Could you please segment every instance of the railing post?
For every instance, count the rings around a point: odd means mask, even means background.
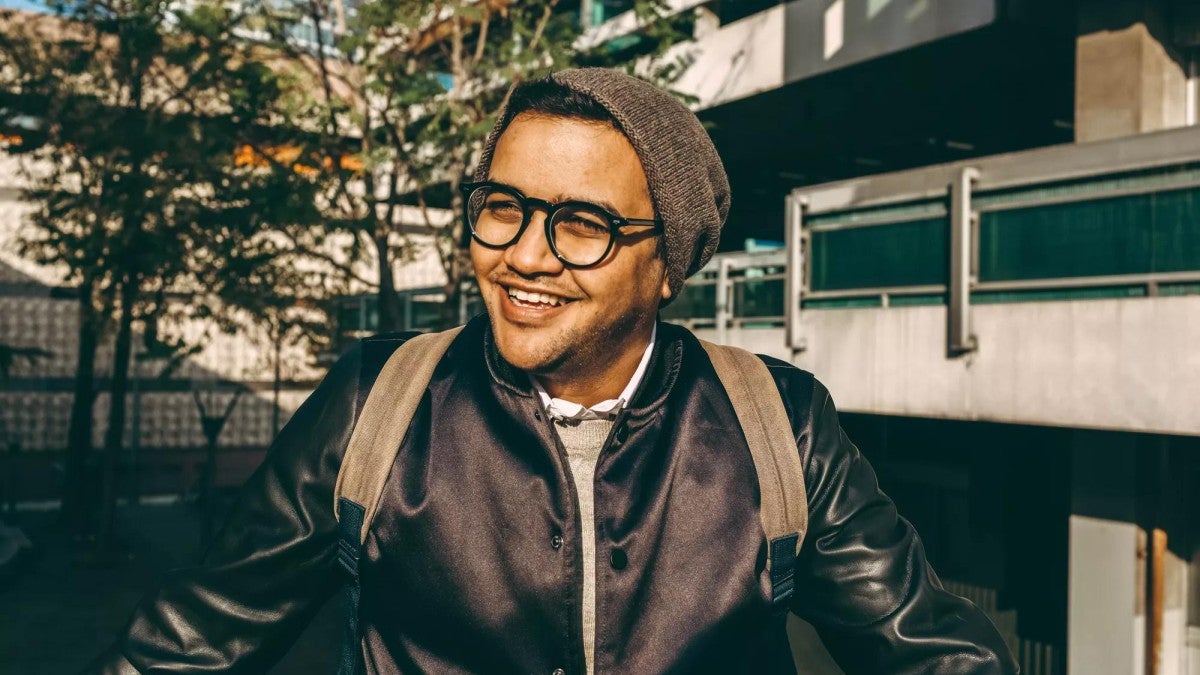
[[[718,265],[718,275],[716,283],[716,318],[716,336],[718,344],[727,344],[728,334],[728,327],[731,316],[731,309],[730,305],[731,293],[729,273],[732,261],[727,258],[721,258]]]
[[[979,176],[978,170],[972,167],[965,167],[960,172],[950,190],[951,203],[950,216],[950,265],[948,319],[948,354],[953,357],[976,350],[978,346],[976,337],[972,332],[970,310],[970,292],[972,284],[972,264],[974,249],[974,221],[977,216],[972,207],[972,189]]]
[[[802,331],[801,315],[803,296],[806,289],[806,258],[808,251],[808,243],[807,236],[803,228],[804,220],[804,209],[807,201],[804,197],[790,193],[786,200],[787,223],[785,229],[785,237],[787,256],[786,260],[785,305],[785,328],[786,344],[794,354],[805,350],[807,346]]]

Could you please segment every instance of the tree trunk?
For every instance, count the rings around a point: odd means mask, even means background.
[[[97,548],[102,553],[112,551],[116,493],[117,464],[122,451],[126,406],[125,397],[128,386],[128,374],[131,354],[133,310],[137,292],[137,281],[126,278],[120,289],[120,311],[118,319],[118,330],[114,347],[113,365],[110,392],[110,405],[102,458],[102,493],[101,518],[97,540]]]
[[[379,264],[378,315],[379,319],[378,332],[398,331],[407,329],[401,309],[400,299],[395,287],[395,283],[392,271],[387,238],[385,234],[373,237]]]
[[[61,516],[63,525],[76,535],[90,532],[93,524],[89,515],[95,512],[91,497],[94,477],[87,467],[92,454],[93,417],[95,398],[95,362],[100,330],[100,318],[93,305],[93,287],[90,279],[86,279],[80,287],[77,365],[74,382],[74,389],[68,431],[64,487]]]
[[[279,327],[275,327],[274,334],[273,395],[272,424],[272,440],[278,435],[280,428],[280,420],[281,414],[280,404],[282,375],[281,360],[281,351],[283,339],[283,330]]]

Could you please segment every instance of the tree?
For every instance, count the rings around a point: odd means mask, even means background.
[[[246,18],[222,3],[190,3],[187,8],[153,0],[84,0],[56,5],[57,18],[7,13],[0,49],[0,107],[6,128],[21,135],[29,188],[24,196],[37,206],[22,236],[23,253],[37,262],[62,268],[66,281],[80,288],[80,350],[71,421],[65,513],[78,524],[86,512],[84,467],[91,450],[91,420],[95,394],[94,361],[102,331],[115,331],[109,409],[102,456],[103,506],[98,540],[103,548],[111,544],[116,462],[124,440],[125,404],[135,322],[148,334],[156,334],[158,322],[170,316],[171,298],[206,293],[228,272],[245,270],[230,264],[268,229],[301,227],[314,215],[315,182],[298,162],[283,162],[267,168],[239,161],[239,149],[261,143],[287,108],[283,81],[235,34]],[[195,316],[211,314],[204,303]]]
[[[672,68],[659,58],[668,46],[684,37],[689,15],[671,16],[661,0],[638,0],[633,3],[639,27],[622,48],[581,49],[581,29],[578,15],[560,10],[558,0],[536,0],[518,3],[507,0],[419,2],[408,0],[363,3],[349,17],[338,13],[342,6],[323,0],[307,0],[283,6],[265,5],[262,22],[280,52],[289,55],[296,69],[308,72],[319,83],[313,96],[296,112],[308,122],[293,127],[321,129],[312,148],[297,140],[302,153],[334,158],[322,204],[329,208],[328,225],[348,242],[338,255],[353,260],[369,252],[377,266],[377,279],[367,285],[378,292],[379,330],[397,330],[402,324],[393,266],[420,253],[412,235],[421,235],[436,252],[446,277],[447,310],[456,311],[461,283],[471,272],[462,253],[461,201],[457,188],[477,158],[482,142],[513,86],[521,81],[571,66],[628,63],[640,56],[643,71],[660,80],[672,78]],[[308,39],[297,39],[297,25],[310,27]]]

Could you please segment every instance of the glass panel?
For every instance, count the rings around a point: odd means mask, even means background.
[[[980,279],[987,281],[1074,277],[1200,270],[1200,190],[1192,189],[985,213],[980,216]]]
[[[1200,283],[1178,283],[1176,284],[1165,284],[1160,286],[1158,292],[1160,296],[1173,296],[1196,295],[1200,295]]]
[[[429,331],[443,329],[445,322],[442,315],[444,302],[413,299],[411,305],[411,325],[407,328],[411,330]]]
[[[946,304],[946,296],[943,294],[923,294],[921,295],[913,295],[893,296],[889,297],[889,305],[893,307],[918,306],[939,305]]]
[[[373,295],[368,295],[342,299],[338,304],[337,323],[340,332],[365,331],[376,331],[378,327],[378,308],[377,297]]]
[[[944,217],[892,224],[812,233],[812,278],[811,287],[813,291],[861,288],[904,286],[947,283],[947,243],[948,223]]]
[[[750,278],[738,279],[734,286],[734,317],[780,317],[784,315],[785,307],[785,281],[781,279],[769,280]]]
[[[693,319],[715,320],[715,308],[716,288],[715,284],[695,285],[688,284],[684,286],[677,298],[663,309],[661,313],[663,320]]]
[[[1152,271],[1161,272],[1194,271],[1200,270],[1200,189],[1165,192],[1153,196]]]

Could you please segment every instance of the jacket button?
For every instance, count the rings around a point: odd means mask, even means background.
[[[564,540],[562,536],[557,534],[552,536],[551,541],[551,545],[553,549],[557,550],[561,548],[563,544]]]
[[[556,668],[553,672],[552,670],[552,675],[566,675],[565,670],[561,668]]]
[[[613,438],[616,444],[624,444],[628,437],[628,427],[624,424],[620,424],[615,430]]]
[[[626,553],[621,549],[617,548],[610,551],[610,563],[613,568],[617,570],[622,570],[626,568],[628,564],[628,558]]]

